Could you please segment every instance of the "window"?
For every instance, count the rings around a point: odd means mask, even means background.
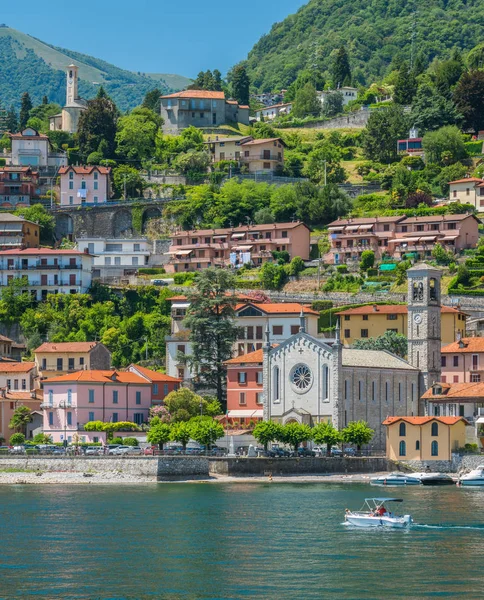
[[[156,395],[158,394],[158,384],[153,384],[153,394]]]
[[[73,180],[73,177],[74,175],[72,171],[70,171],[69,174],[69,180]]]
[[[72,424],[72,412],[67,412],[67,425],[71,426]]]
[[[71,406],[72,404],[72,391],[73,390],[69,389],[67,391],[67,402],[68,406]]]
[[[406,456],[406,443],[403,439],[399,444],[399,456]]]
[[[47,362],[45,357],[44,359],[43,357],[42,362],[41,368],[44,370],[47,368]]]
[[[62,358],[58,358],[57,361],[57,369],[58,371],[62,371],[63,369],[63,360]]]
[[[402,384],[400,381],[398,384],[398,401],[401,402],[402,400]]]
[[[291,330],[291,335],[294,335],[298,333],[299,331],[299,325],[291,325],[290,332]]]
[[[350,329],[345,329],[344,332],[344,337],[346,338],[350,338],[351,336],[351,334]]]
[[[271,165],[270,167],[270,163],[266,162],[264,162],[263,165],[263,169],[270,169]]]
[[[246,384],[247,382],[247,373],[245,372],[238,372],[238,383],[241,384]]]
[[[388,404],[389,398],[389,383],[387,380],[385,383],[385,402],[387,402]]]
[[[383,231],[388,232],[390,230],[390,226],[387,224],[386,223],[383,227]]]
[[[259,405],[263,404],[263,393],[261,392],[257,392],[256,395],[256,404],[260,404]]]
[[[21,388],[22,390],[26,390],[27,388],[26,383],[26,379],[22,379],[21,382]]]
[[[252,326],[248,326],[246,330],[247,331],[246,335],[246,339],[251,340],[255,339],[254,338],[254,327]]]
[[[434,440],[431,444],[431,456],[438,456],[438,442]]]
[[[94,421],[95,419],[95,414],[92,410],[90,413],[89,411],[89,421]]]
[[[246,396],[245,392],[241,392],[240,394],[239,392],[239,404],[241,405],[245,405],[246,403]]]
[[[113,404],[118,404],[118,391],[116,390],[114,390],[112,396]]]
[[[49,426],[53,426],[54,422],[54,414],[53,412],[49,412],[48,414],[49,416]]]
[[[113,413],[112,417],[112,421],[113,423],[117,423],[118,421],[118,413],[116,412],[114,413]]]
[[[263,372],[261,371],[257,371],[256,374],[256,382],[258,385],[262,385],[263,383]]]
[[[387,320],[397,320],[397,314],[388,314],[387,316]]]
[[[441,356],[441,365],[442,367],[446,367],[446,356]]]
[[[98,190],[98,183],[96,180],[94,183],[94,190]]]
[[[279,402],[280,397],[279,392],[280,383],[279,366],[278,368],[277,366],[273,368],[273,401],[275,402]]]
[[[69,184],[69,189],[72,190],[74,189],[74,185],[73,181],[70,181]]]
[[[322,391],[322,395],[323,401],[327,401],[329,397],[329,369],[327,365],[323,365],[323,374]]]
[[[135,424],[140,425],[143,423],[143,413],[134,413],[134,420]]]
[[[399,436],[401,437],[405,437],[406,435],[406,424],[405,422],[401,422],[399,426]]]
[[[458,375],[454,375],[453,378],[453,383],[457,383],[459,382],[459,378]]]
[[[447,377],[443,375],[441,377],[441,381],[442,383],[446,383],[447,381],[446,382]]]
[[[362,401],[363,399],[363,383],[360,379],[358,382],[358,400]]]
[[[287,238],[288,236],[288,232],[286,231],[282,231],[281,236],[283,238]]]
[[[437,422],[433,422],[431,426],[431,436],[434,437],[438,437],[438,424]]]
[[[94,399],[95,391],[94,389],[89,389],[88,392],[88,399],[89,403],[94,403]]]
[[[263,338],[263,327],[261,326],[256,326],[256,339],[258,340],[262,340]]]
[[[14,390],[18,390],[19,388],[18,383],[18,379],[15,379],[14,382]]]
[[[363,315],[363,319],[364,321],[368,321],[369,319],[369,315]]]
[[[168,384],[165,383],[164,386],[163,394],[164,396],[168,395],[169,391],[169,387]],[[175,388],[176,390],[176,385]]]
[[[345,321],[350,321],[350,315],[345,315],[344,318]]]
[[[135,399],[136,405],[140,405],[141,403],[141,391],[136,391],[136,401]]]
[[[457,355],[455,356],[453,356],[453,365],[454,367],[458,367],[459,365],[459,356]]]
[[[73,196],[69,196],[69,205],[73,205],[74,201],[74,197]]]
[[[98,196],[94,196],[94,203],[98,203]]]
[[[272,334],[275,335],[283,335],[283,326],[281,325],[273,325],[272,330]]]
[[[184,346],[186,345],[179,344],[181,345],[177,345],[177,353],[181,354],[185,354],[186,347]]]
[[[466,188],[466,195],[469,196],[470,194],[470,188]]]
[[[200,118],[204,118],[204,113],[202,112],[200,112]]]
[[[476,383],[481,381],[481,379],[480,374],[476,374],[474,373],[472,374],[471,375],[471,382],[472,382]]]
[[[368,338],[368,329],[361,329],[361,338]]]
[[[132,264],[133,266],[137,266],[138,264],[138,257],[132,257]]]
[[[75,359],[73,358],[69,358],[68,361],[68,369],[70,370],[74,370],[75,366]]]
[[[472,369],[474,370],[478,370],[479,368],[479,357],[477,354],[473,354],[472,357]]]

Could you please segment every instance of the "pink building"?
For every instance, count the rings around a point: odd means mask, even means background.
[[[182,382],[182,379],[170,376],[160,372],[157,372],[135,364],[131,364],[127,369],[127,371],[140,376],[152,384],[152,405],[162,405],[166,396],[173,391],[178,390]]]
[[[111,185],[110,180],[111,168],[100,166],[68,166],[59,168],[60,186],[60,202],[61,206],[93,205],[107,202],[111,196]]]
[[[441,381],[444,383],[465,383],[469,382],[473,383],[484,382],[484,338],[479,337],[464,338],[442,347],[441,352],[441,360],[442,370]]]
[[[84,432],[84,425],[91,421],[113,422],[128,421],[141,425],[147,421],[151,402],[151,383],[144,378],[133,373],[113,370],[86,370],[47,379],[44,383],[44,401],[42,405],[44,417],[44,433],[52,436],[54,442],[72,441],[74,435],[78,435],[81,441],[90,442],[103,441],[104,436],[101,432]]]
[[[227,419],[229,423],[239,422],[241,426],[248,424],[250,421],[261,420],[263,416],[263,351],[260,349],[248,354],[238,356],[225,362],[227,369]]]

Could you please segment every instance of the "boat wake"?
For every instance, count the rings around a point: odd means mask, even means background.
[[[424,524],[412,523],[411,528],[414,529],[456,529],[475,530],[484,531],[484,524],[480,525],[469,526],[451,525],[432,525]]]

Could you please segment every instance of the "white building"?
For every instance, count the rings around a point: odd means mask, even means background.
[[[259,121],[263,120],[266,121],[270,121],[275,119],[280,116],[288,115],[291,113],[293,104],[291,103],[281,103],[279,104],[273,105],[265,107],[256,111],[256,120]]]
[[[152,252],[152,243],[145,238],[131,238],[123,239],[115,238],[111,239],[105,238],[90,238],[86,237],[77,239],[77,249],[82,253],[86,252],[94,256],[93,273],[93,278],[117,277],[131,274],[139,268],[147,265]]]
[[[40,248],[30,248],[22,250],[13,250],[0,251],[0,286],[6,286],[11,279],[25,276],[28,280],[27,288],[35,299],[42,300],[46,298],[47,294],[68,293],[86,293],[91,286],[92,276],[93,257],[87,252],[80,252],[76,250]]]
[[[324,106],[325,101],[328,96],[337,92],[340,92],[343,96],[343,107],[347,105],[350,101],[358,99],[357,98],[358,89],[351,87],[344,86],[336,90],[330,90],[318,92],[322,106]]]
[[[47,136],[38,132],[32,128],[28,127],[21,132],[13,134],[8,134],[11,139],[12,145],[11,153],[2,154],[1,156],[6,159],[6,164],[10,166],[29,166],[41,168],[45,168],[49,167],[54,168],[67,165],[67,154],[64,152],[54,152]]]

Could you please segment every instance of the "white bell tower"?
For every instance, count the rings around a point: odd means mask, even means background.
[[[78,98],[78,66],[72,64],[67,67],[66,73],[67,77],[66,96],[66,106],[73,106]]]

